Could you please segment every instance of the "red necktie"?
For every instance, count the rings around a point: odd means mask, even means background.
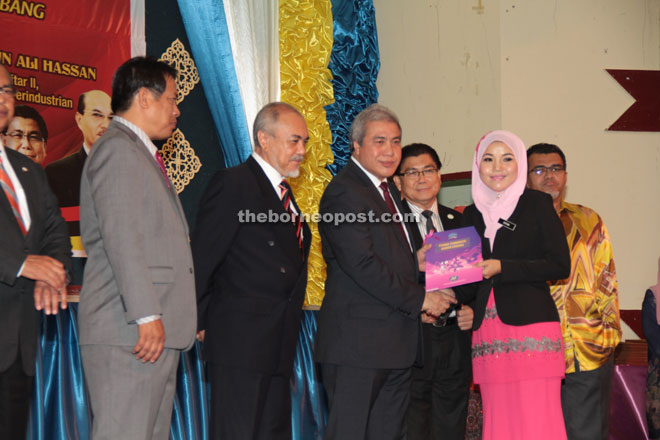
[[[169,189],[170,187],[170,182],[162,156],[160,155],[159,151],[155,151],[155,158],[167,183],[168,187]]]
[[[293,222],[296,229],[296,234],[303,259],[304,259],[304,253],[302,231],[302,223],[300,215],[296,214],[291,207],[291,204],[294,203],[292,199],[292,194],[291,189],[287,181],[283,179],[279,186],[281,191],[281,199],[284,205],[285,210],[290,214]]]
[[[0,185],[4,191],[14,214],[19,226],[19,227],[24,235],[27,235],[27,231],[20,211],[20,207],[16,196],[14,187],[10,179],[5,170],[2,162],[2,158],[0,156]]]
[[[395,206],[391,196],[387,182],[384,181],[378,186],[382,189],[385,201],[390,211],[394,217],[393,220],[398,226],[403,236],[407,244],[408,240],[402,225],[400,221],[395,221],[394,218],[399,218],[399,214]]]

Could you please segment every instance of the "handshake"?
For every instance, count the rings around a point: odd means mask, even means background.
[[[458,304],[455,295],[452,289],[443,289],[441,290],[427,291],[423,303],[421,312],[421,318],[423,323],[435,323],[438,318],[452,306]],[[461,330],[469,330],[472,326],[474,313],[472,309],[468,306],[462,305],[457,311],[457,319],[458,325]]]

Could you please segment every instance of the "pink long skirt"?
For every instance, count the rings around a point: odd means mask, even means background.
[[[484,319],[480,328],[473,333],[472,354],[474,381],[480,385],[483,404],[483,440],[564,440],[566,436],[561,404],[560,386],[564,373],[564,354],[559,322],[545,322],[522,326],[513,326],[502,323],[497,314],[494,296],[491,290]]]

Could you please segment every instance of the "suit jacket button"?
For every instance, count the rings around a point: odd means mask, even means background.
[[[286,273],[286,271],[285,267],[280,267],[281,274],[282,273]]]
[[[270,240],[266,243],[271,247],[273,247],[275,243],[273,242],[275,241]]]
[[[189,271],[192,275],[193,271],[193,268],[189,268]]]

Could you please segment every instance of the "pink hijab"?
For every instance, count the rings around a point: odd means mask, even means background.
[[[653,293],[655,297],[656,303],[656,318],[659,325],[660,323],[660,258],[658,261],[658,281],[656,285],[649,287],[649,288]]]
[[[496,233],[502,225],[498,223],[499,219],[507,219],[511,216],[526,185],[527,177],[527,159],[525,145],[515,134],[502,130],[495,130],[487,133],[478,143],[472,168],[472,198],[477,208],[482,214],[486,228],[484,234],[490,241],[491,251]],[[498,193],[489,188],[480,178],[479,169],[479,164],[485,151],[490,144],[498,141],[504,143],[511,149],[517,162],[518,174],[515,181],[502,192]]]

